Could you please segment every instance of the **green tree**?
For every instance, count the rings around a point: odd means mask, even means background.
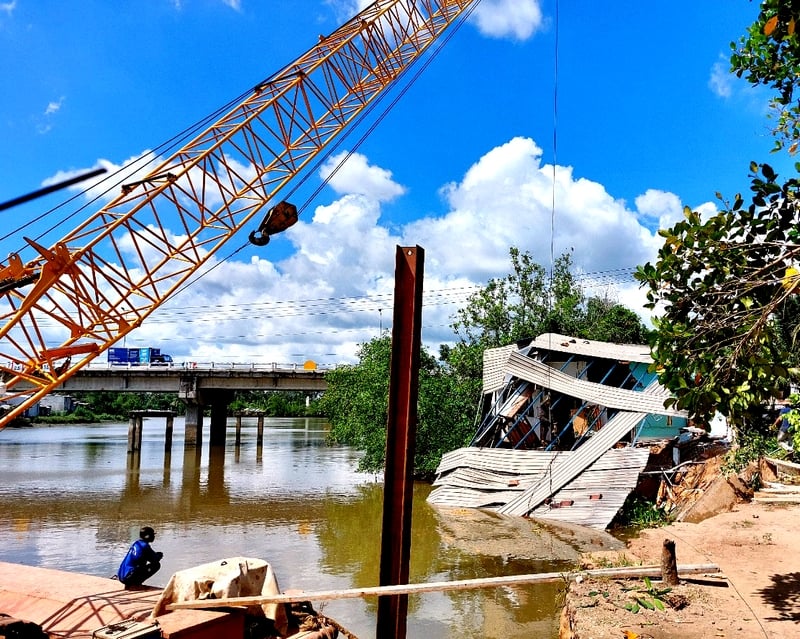
[[[574,276],[570,256],[564,255],[555,262],[552,276],[528,254],[511,248],[512,273],[505,277],[492,280],[482,289],[472,295],[465,308],[459,310],[453,327],[461,335],[456,345],[442,345],[438,361],[423,349],[420,366],[417,434],[414,467],[417,476],[427,476],[436,469],[444,453],[468,444],[474,434],[475,420],[481,395],[483,351],[487,348],[504,345],[548,331],[554,331],[592,339],[607,339],[613,341],[640,341],[646,330],[636,314],[608,300],[595,299],[585,300]],[[361,346],[358,364],[337,368],[327,374],[328,389],[321,398],[320,407],[331,423],[331,436],[334,441],[351,445],[364,451],[360,470],[378,470],[384,466],[391,349],[391,339],[387,334]]]
[[[391,347],[391,337],[387,334],[362,345],[358,354],[359,361],[356,365],[338,367],[326,374],[328,388],[320,399],[320,408],[330,421],[331,427],[330,437],[333,441],[353,446],[365,452],[359,463],[359,471],[374,471],[382,469],[385,462]],[[420,477],[430,475],[439,463],[442,453],[467,444],[472,434],[476,398],[467,383],[458,387],[458,379],[444,363],[438,361],[423,349],[420,357],[418,413],[414,473]]]
[[[469,298],[465,307],[456,312],[456,321],[451,325],[459,339],[455,346],[444,351],[441,356],[465,377],[477,377],[481,376],[482,356],[484,349],[501,346],[548,332],[553,332],[589,339],[619,343],[643,343],[647,341],[648,330],[634,312],[609,299],[594,297],[586,298],[573,271],[573,263],[569,253],[556,258],[550,276],[543,266],[535,262],[531,254],[512,247],[510,251],[512,271],[506,277],[490,280],[487,285]]]
[[[586,302],[582,325],[577,336],[595,340],[615,343],[646,344],[649,338],[649,331],[635,312],[608,298],[593,297]]]
[[[762,85],[775,89],[775,94],[771,97],[772,116],[776,122],[773,131],[775,138],[774,152],[786,148],[791,154],[795,153],[800,137],[800,98],[796,93],[800,63],[800,40],[797,29],[800,18],[800,5],[794,0],[762,0],[758,17],[738,43],[732,43],[731,69],[739,77],[744,76],[752,85]]]
[[[491,279],[485,287],[470,296],[465,307],[457,311],[452,327],[462,343],[477,344],[483,349],[501,346],[548,331],[574,334],[581,322],[578,310],[584,302],[584,296],[572,273],[572,261],[569,254],[564,254],[556,259],[550,277],[542,265],[536,263],[530,253],[511,247],[510,252],[512,271],[504,277]]]
[[[722,209],[704,220],[699,213],[686,208],[683,219],[670,229],[659,231],[665,241],[656,261],[638,268],[636,276],[646,288],[650,307],[661,311],[652,340],[653,355],[658,367],[660,380],[676,395],[678,405],[700,419],[708,419],[716,409],[728,416],[735,425],[745,425],[754,407],[783,390],[789,380],[797,375],[795,337],[797,322],[785,312],[798,288],[797,266],[800,247],[798,204],[800,184],[795,176],[782,181],[771,166],[753,162],[750,166],[750,202],[738,193],[730,202],[717,193]],[[775,151],[795,152],[798,138],[798,100],[795,90],[800,74],[800,44],[795,29],[800,4],[784,0],[763,0],[759,17],[738,44],[732,44],[732,70],[752,83],[770,86],[777,92],[772,101],[777,113]]]

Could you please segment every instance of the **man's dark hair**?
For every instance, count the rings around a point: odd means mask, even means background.
[[[139,532],[140,539],[147,541],[153,541],[155,536],[155,532],[153,528],[149,526],[145,526],[140,529],[140,534]]]

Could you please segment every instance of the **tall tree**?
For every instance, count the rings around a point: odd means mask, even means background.
[[[511,247],[509,251],[512,270],[506,277],[491,279],[486,286],[472,295],[464,308],[458,310],[452,327],[462,342],[479,344],[483,349],[504,345],[548,331],[573,334],[580,324],[580,308],[585,300],[572,272],[573,265],[569,254],[564,254],[556,259],[550,277],[542,265],[536,263],[530,253]]]
[[[512,271],[504,277],[490,280],[485,287],[472,295],[465,307],[456,312],[456,319],[452,326],[460,341],[445,353],[444,358],[467,376],[480,376],[482,350],[512,343],[548,332],[554,332],[589,339],[620,343],[642,343],[646,341],[648,330],[634,312],[609,299],[585,296],[576,277],[571,257],[567,252],[554,261],[551,274],[528,253],[512,247],[510,253]]]
[[[646,288],[650,307],[662,311],[651,343],[662,381],[675,395],[677,404],[700,419],[708,419],[717,409],[737,424],[744,424],[752,408],[780,391],[790,378],[797,377],[795,346],[790,334],[796,323],[785,317],[784,309],[800,288],[797,265],[800,260],[799,210],[800,183],[794,175],[783,181],[768,164],[750,164],[751,195],[748,204],[739,193],[730,201],[717,194],[722,206],[720,212],[703,219],[699,213],[685,208],[684,219],[670,229],[659,231],[665,242],[654,264],[648,263],[638,269],[636,276]],[[795,29],[800,3],[789,0],[763,0],[758,18],[738,44],[732,44],[732,71],[757,85],[769,86],[776,91],[772,101],[776,117],[774,150],[793,153],[797,150],[800,104],[795,90],[800,76],[800,43]]]
[[[481,392],[483,351],[487,348],[504,345],[548,331],[560,332],[586,338],[625,341],[641,337],[646,329],[633,312],[607,300],[585,299],[573,273],[570,256],[564,254],[555,263],[552,276],[527,253],[510,248],[512,272],[505,277],[493,280],[471,297],[466,306],[458,311],[453,326],[460,338],[456,345],[441,345],[439,361],[423,349],[420,366],[417,435],[414,469],[417,476],[426,476],[435,471],[443,453],[468,444],[473,436]],[[320,400],[320,407],[331,423],[331,439],[364,450],[360,470],[372,471],[384,468],[391,346],[391,337],[384,335],[365,344],[359,349],[357,365],[336,368],[327,374],[328,388]]]
[[[321,409],[330,421],[332,441],[353,446],[364,452],[358,467],[363,471],[376,471],[384,468],[385,456],[391,350],[391,337],[387,334],[361,346],[358,354],[359,362],[355,365],[339,367],[327,373],[328,388],[320,400]],[[437,467],[443,453],[468,444],[473,433],[474,415],[477,404],[477,388],[453,373],[445,363],[439,362],[424,349],[420,359],[418,413],[416,436],[417,442],[414,461],[414,474],[421,477],[430,475]]]

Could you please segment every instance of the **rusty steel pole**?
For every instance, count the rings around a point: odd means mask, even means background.
[[[413,464],[415,449],[421,335],[422,289],[424,266],[424,249],[417,247],[397,247],[395,281],[395,290],[387,429],[384,500],[380,569],[380,585],[408,585],[410,556],[413,489]],[[408,594],[378,597],[377,637],[399,639],[406,638]]]

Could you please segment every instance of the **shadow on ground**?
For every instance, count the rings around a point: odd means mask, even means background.
[[[757,591],[765,602],[777,612],[777,616],[768,619],[774,620],[800,622],[800,571],[786,574],[775,574],[770,577],[772,584]]]

